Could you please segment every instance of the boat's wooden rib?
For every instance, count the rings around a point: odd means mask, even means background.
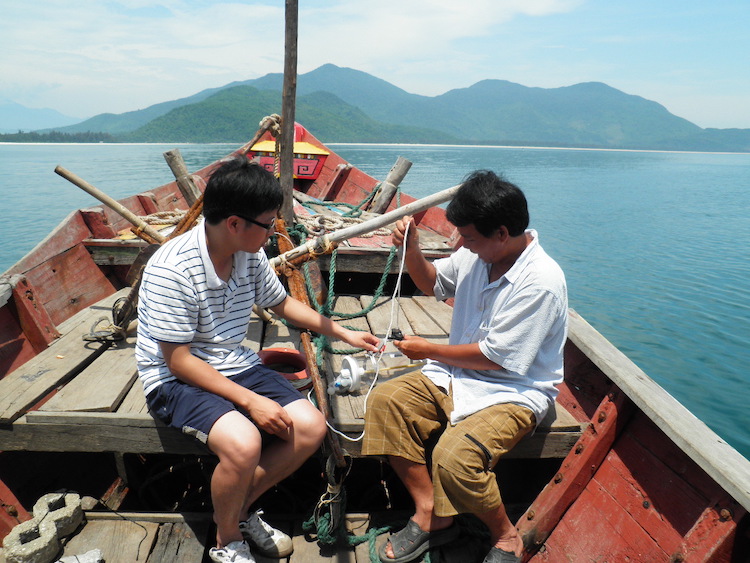
[[[127,240],[115,239],[97,239],[92,238],[84,240],[83,243],[95,264],[99,266],[128,266],[132,265],[134,261],[142,250],[147,246],[146,242],[140,239]]]
[[[129,417],[113,413],[42,413],[32,412],[18,420],[8,430],[0,429],[0,442],[4,451],[73,452],[105,452],[154,454],[167,453],[192,454],[207,454],[208,450],[202,447],[200,443],[156,421],[149,415],[133,415]]]

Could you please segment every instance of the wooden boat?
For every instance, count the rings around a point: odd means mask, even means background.
[[[199,445],[155,421],[147,411],[135,370],[133,325],[121,340],[106,337],[99,318],[108,317],[115,301],[129,293],[130,271],[147,242],[122,232],[131,224],[107,206],[75,210],[48,237],[0,278],[0,536],[6,536],[15,525],[36,518],[31,509],[39,495],[58,490],[77,490],[84,494],[87,522],[64,547],[66,555],[100,547],[107,561],[202,561],[210,535],[210,512],[205,490],[212,458]],[[496,467],[505,500],[524,538],[526,562],[750,561],[750,463],[698,420],[571,309],[569,338],[565,352],[565,379],[553,414]],[[265,498],[268,519],[294,534],[295,550],[289,561],[369,561],[369,548],[350,540],[327,546],[299,528],[321,495],[340,502],[338,485],[347,490],[346,523],[351,534],[383,542],[373,531],[410,513],[403,489],[384,462],[357,457],[358,443],[345,439],[361,433],[364,390],[371,381],[365,375],[361,392],[320,397],[335,430],[325,449],[330,461],[316,457]],[[415,201],[407,195],[370,197],[375,189],[394,188],[397,181],[380,183],[348,163],[299,126],[295,144],[295,211],[299,217],[343,222],[354,207],[368,219]],[[387,233],[342,241],[334,256],[322,254],[316,261],[327,283],[336,289],[323,307],[334,310],[338,321],[384,336],[391,314],[394,266]],[[330,352],[342,343],[306,342],[307,336],[261,313],[250,323],[247,340],[259,349],[296,357],[298,349],[320,356],[322,389],[335,379],[342,365],[341,355]],[[217,163],[191,174],[177,173],[178,181],[121,200],[119,204],[137,217],[188,209]],[[411,293],[405,285],[397,302],[401,331],[446,340],[451,318],[451,307]],[[434,258],[452,253],[458,240],[442,209],[432,207],[418,214],[422,241]],[[460,540],[440,550],[441,561],[480,561],[489,547],[473,519],[466,518]],[[274,141],[267,133],[234,152],[275,166]],[[290,377],[305,379],[309,374],[296,365]],[[282,267],[293,278],[301,268]],[[329,481],[320,477],[325,466]],[[399,371],[398,362],[387,376]]]

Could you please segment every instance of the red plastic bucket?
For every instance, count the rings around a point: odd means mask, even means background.
[[[285,348],[268,348],[257,352],[264,365],[274,370],[291,382],[294,387],[299,390],[304,390],[312,387],[312,381],[310,375],[307,370],[307,363],[305,355],[297,350]]]

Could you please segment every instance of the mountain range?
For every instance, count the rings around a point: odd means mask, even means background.
[[[72,125],[80,122],[81,119],[64,115],[55,110],[46,108],[40,109],[31,109],[10,100],[4,99],[0,99],[0,133],[12,133],[22,130],[26,131],[47,128],[57,128]]]
[[[662,105],[635,95],[630,95],[602,83],[592,82],[557,88],[533,88],[502,80],[483,80],[467,88],[455,89],[434,97],[411,94],[381,79],[360,71],[328,64],[297,78],[296,118],[324,142],[394,142],[565,146],[634,149],[724,151],[750,152],[750,129],[703,129],[687,120],[672,114]],[[207,89],[188,97],[121,114],[101,114],[76,124],[54,129],[67,133],[99,132],[109,134],[116,140],[140,142],[244,142],[254,133],[260,120],[271,113],[280,113],[283,75],[274,73],[256,79],[231,83],[219,88]]]

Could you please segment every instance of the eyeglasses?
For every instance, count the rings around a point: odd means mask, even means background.
[[[235,215],[250,223],[254,224],[262,228],[267,231],[275,231],[276,219],[277,218],[273,217],[269,223],[263,223],[236,213],[233,215]]]

